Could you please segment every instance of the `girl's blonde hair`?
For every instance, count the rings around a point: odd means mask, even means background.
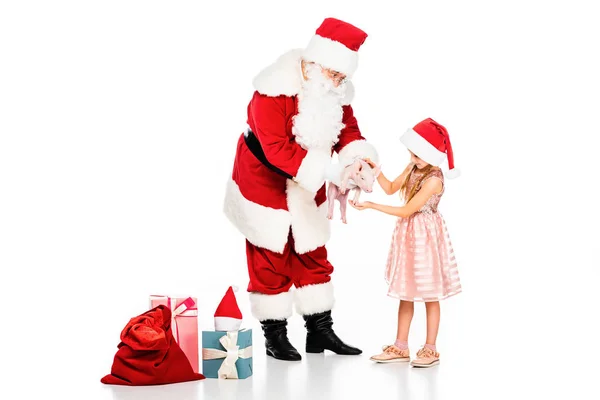
[[[406,204],[411,200],[418,191],[421,184],[429,174],[434,168],[432,165],[428,165],[422,169],[422,174],[418,181],[411,187],[409,193],[408,183],[413,173],[416,171],[417,167],[418,166],[414,165],[410,171],[407,175],[400,189],[403,198]]]

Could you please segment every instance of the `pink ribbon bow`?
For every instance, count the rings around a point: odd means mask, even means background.
[[[177,306],[176,302],[177,301],[168,296],[154,295],[150,298],[167,298],[167,306],[171,311],[172,316],[171,319],[171,326],[172,332],[174,337],[178,343],[180,342],[179,338],[179,334],[177,322],[177,317],[198,317],[198,311],[196,307],[196,303],[192,297],[189,297]]]

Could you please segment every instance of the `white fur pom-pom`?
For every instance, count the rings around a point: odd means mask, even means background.
[[[454,168],[450,170],[445,174],[447,178],[452,179],[458,178],[461,174],[461,172],[459,169],[455,168]]]
[[[239,289],[238,286],[232,285],[232,288],[233,292],[238,292]]]

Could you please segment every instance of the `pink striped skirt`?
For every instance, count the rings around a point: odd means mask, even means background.
[[[390,247],[385,274],[385,279],[389,286],[388,295],[402,300],[431,302],[445,299],[461,292],[461,287],[456,260],[445,221],[440,213],[416,213],[408,218],[398,218]]]

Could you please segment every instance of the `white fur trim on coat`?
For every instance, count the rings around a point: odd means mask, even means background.
[[[298,94],[301,88],[302,83],[301,62],[302,49],[293,49],[279,57],[275,62],[264,69],[253,79],[253,87],[260,93],[272,97],[276,97],[281,95],[290,96],[294,96]]]
[[[264,69],[253,79],[253,86],[255,90],[264,95],[272,97],[283,95],[291,97],[299,94],[302,89],[302,82],[301,61],[303,49],[293,49],[279,57],[275,62]],[[355,91],[352,83],[349,79],[346,83],[346,92],[341,105],[350,105],[354,98]]]
[[[446,158],[446,153],[440,151],[420,135],[413,129],[409,129],[401,136],[400,140],[408,149],[424,161],[433,166],[439,166]]]
[[[271,320],[284,320],[292,316],[293,306],[293,296],[292,292],[284,292],[274,295],[270,295],[253,292],[249,294],[251,308],[251,312],[254,317],[260,321]]]
[[[358,64],[358,52],[351,50],[341,43],[318,35],[314,35],[302,55],[304,59],[317,63],[325,67],[345,74],[349,77],[353,75],[357,68]]]
[[[330,221],[326,218],[327,208],[327,201],[318,207],[314,199],[315,194],[308,191],[292,181],[287,180],[287,205],[292,217],[291,223],[295,249],[298,254],[303,254],[314,250],[326,244],[330,237]]]
[[[324,183],[325,171],[327,167],[331,162],[331,158],[330,151],[319,149],[309,149],[307,153],[302,161],[295,178],[296,182],[314,195],[321,187]]]
[[[326,244],[330,237],[330,222],[326,217],[327,201],[317,208],[314,198],[315,194],[306,190],[291,180],[287,180],[287,203],[289,211],[285,210],[279,210],[257,204],[245,198],[240,191],[239,187],[231,178],[227,185],[224,207],[224,211],[228,219],[244,236],[248,241],[254,245],[277,253],[282,254],[288,241],[291,226],[296,252],[303,254]]]
[[[373,145],[364,140],[355,140],[345,145],[340,151],[338,155],[338,159],[341,164],[348,165],[352,163],[354,159],[359,158],[370,158],[373,162],[378,163],[379,161],[379,157],[377,152]]]
[[[256,246],[263,248],[282,254],[288,241],[289,232],[291,221],[291,216],[289,212],[285,210],[278,210],[260,205],[250,201],[243,196],[237,184],[231,178],[227,184],[226,194],[224,204],[224,211],[227,217],[250,242]]]
[[[303,315],[309,315],[329,311],[334,307],[334,300],[333,286],[331,282],[326,282],[328,283],[309,285],[300,287],[295,290],[295,307],[298,314]]]

